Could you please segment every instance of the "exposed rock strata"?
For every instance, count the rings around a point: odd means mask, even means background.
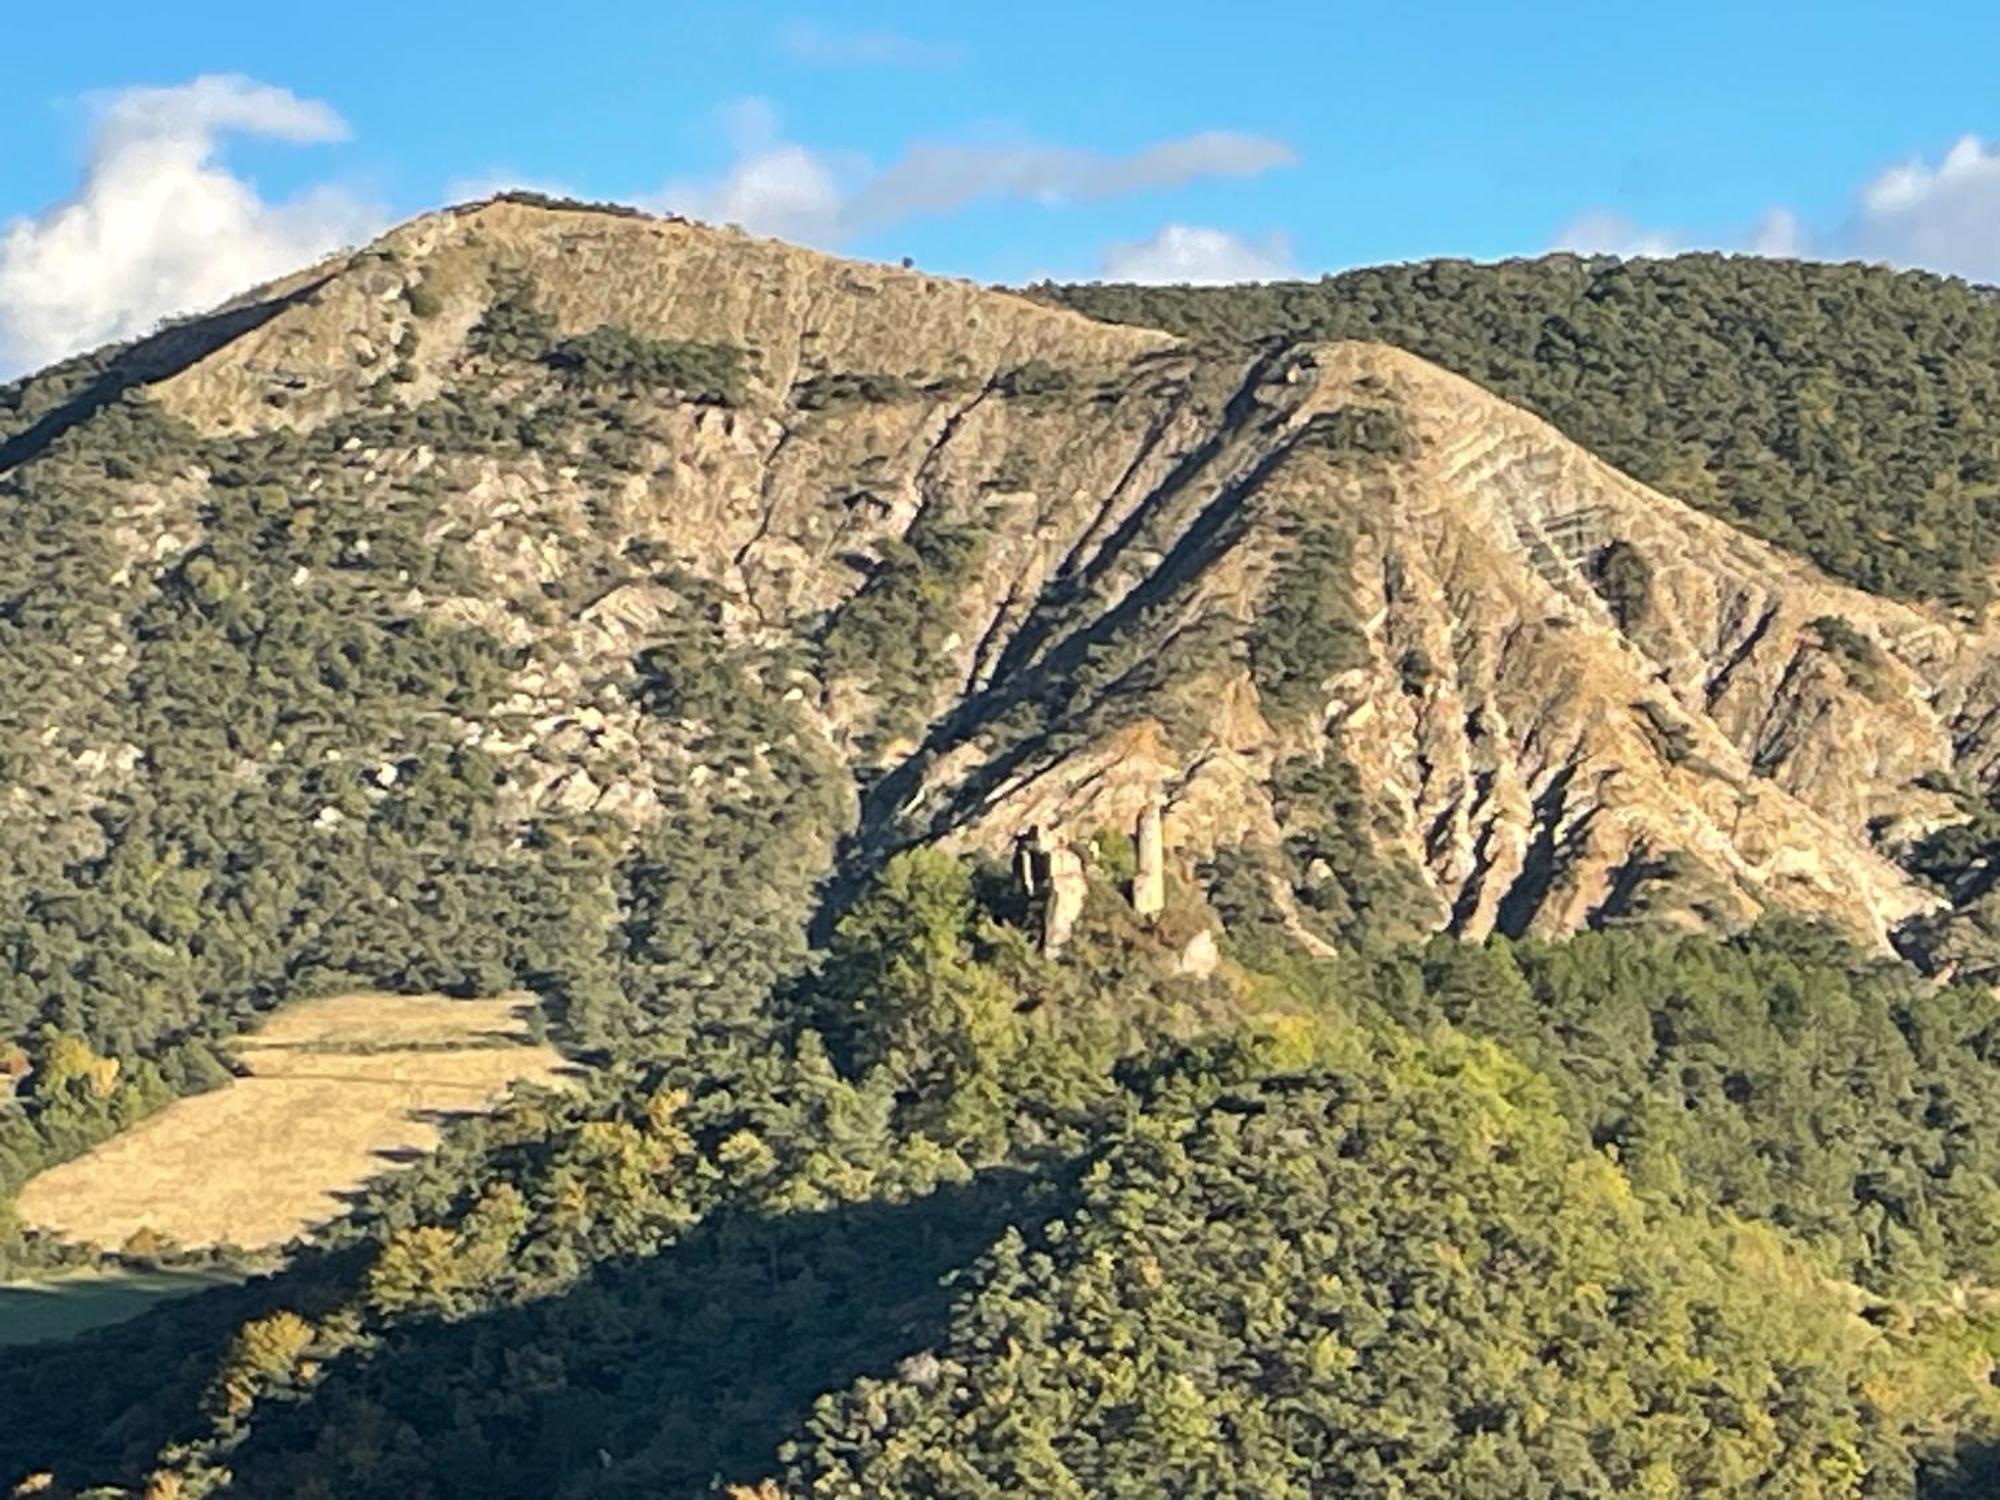
[[[481,379],[491,401],[533,405],[547,381],[478,354],[472,332],[503,289],[527,281],[560,335],[611,325],[648,338],[707,341],[749,351],[744,399],[728,407],[640,393],[644,420],[629,461],[609,475],[548,449],[504,457],[421,442],[343,451],[341,481],[364,496],[423,477],[437,500],[430,534],[478,559],[481,587],[422,603],[522,647],[513,699],[465,733],[514,765],[519,818],[549,804],[643,824],[669,781],[718,773],[633,705],[633,661],[687,603],[651,556],[715,588],[729,639],[770,651],[823,641],[900,540],[947,525],[980,537],[976,567],[952,582],[894,691],[864,670],[831,672],[798,655],[784,688],[830,753],[857,771],[856,868],[916,838],[1004,856],[1034,827],[1068,852],[1097,829],[1139,830],[1141,913],[1159,910],[1166,866],[1187,869],[1223,844],[1274,844],[1284,832],[1271,785],[1283,762],[1339,754],[1383,811],[1374,835],[1418,869],[1458,934],[1557,932],[1632,915],[1739,923],[1770,906],[1831,915],[1880,940],[1935,903],[1886,854],[1951,811],[1948,798],[1915,785],[1928,772],[2000,777],[2000,649],[1942,615],[1862,594],[1610,469],[1536,419],[1411,356],[1355,343],[1226,356],[980,289],[681,223],[494,203],[428,217],[238,304],[234,334],[146,389],[169,412],[206,434],[312,429],[363,406],[414,407]],[[1245,661],[1271,590],[1303,527],[1325,522],[1349,537],[1358,663],[1327,676],[1318,715],[1278,713]],[[134,572],[196,534],[196,482],[135,491]],[[1352,412],[1391,413],[1408,441],[1387,451],[1341,451],[1324,436]],[[886,396],[812,409],[796,394],[816,377],[880,374]],[[48,741],[96,775],[134,774],[129,747],[76,744],[57,718]],[[1643,601],[1606,602],[1600,565],[1615,544],[1650,578]],[[1871,645],[1837,650],[1829,618]],[[404,373],[385,385],[381,363],[398,349]],[[1022,371],[1060,375],[1037,394]]]

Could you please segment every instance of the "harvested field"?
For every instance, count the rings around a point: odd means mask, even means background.
[[[466,1001],[437,997],[354,995],[288,1005],[234,1047],[246,1075],[216,1091],[178,1101],[123,1135],[26,1183],[16,1205],[24,1223],[114,1250],[143,1228],[187,1247],[232,1243],[251,1250],[279,1247],[343,1211],[346,1195],[368,1179],[435,1147],[443,1117],[486,1109],[518,1081],[554,1083],[566,1065],[556,1051],[527,1039],[527,1005],[510,999]]]

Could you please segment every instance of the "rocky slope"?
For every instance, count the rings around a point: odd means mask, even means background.
[[[647,708],[645,656],[678,621],[702,613],[852,787],[834,874],[852,875],[916,838],[1004,855],[1032,828],[1074,845],[1161,808],[1170,869],[1212,879],[1217,851],[1264,850],[1256,877],[1288,924],[1314,946],[1340,940],[1315,914],[1336,868],[1315,853],[1314,769],[1350,765],[1374,855],[1403,872],[1415,913],[1461,934],[1556,932],[1624,918],[1743,923],[1768,907],[1831,915],[1882,944],[1940,901],[1894,862],[1909,839],[1957,816],[1942,785],[2000,778],[2000,649],[1942,615],[1864,594],[1614,471],[1537,420],[1410,355],[1363,343],[1222,352],[977,288],[677,222],[503,199],[437,214],[96,365],[22,411],[0,452],[6,471],[53,462],[65,433],[136,397],[191,440],[112,485],[103,537],[119,587],[141,591],[198,546],[217,445],[260,441],[297,505],[334,512],[361,553],[378,516],[416,512],[424,546],[455,561],[435,577],[405,577],[408,609],[490,634],[512,651],[505,694],[452,725],[506,767],[507,816],[522,827],[554,810],[643,829],[668,796],[743,772],[705,759],[699,716]],[[144,644],[108,626],[40,696],[6,835],[89,845],[93,800],[150,771],[149,746],[104,740],[94,708]]]

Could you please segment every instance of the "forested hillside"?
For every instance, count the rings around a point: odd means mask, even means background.
[[[1541,949],[1435,947],[1285,974],[1239,970],[1262,1015],[1181,1041],[1138,1036],[1134,1014],[1187,1032],[1224,993],[1172,975],[1171,950],[1133,925],[1112,885],[1096,884],[1079,940],[1061,963],[1045,961],[964,864],[908,854],[843,919],[824,970],[761,1035],[703,1033],[669,1059],[625,1061],[581,1100],[534,1095],[459,1135],[442,1159],[386,1186],[292,1271],[51,1350],[0,1375],[1,1460],[19,1468],[55,1450],[97,1475],[167,1457],[188,1492],[367,1495],[697,1494],[726,1481],[754,1494],[1323,1494],[1328,1486],[1444,1497],[1622,1493],[1864,1496],[1978,1494],[2000,1308],[1965,1279],[1986,1270],[2000,1140],[1990,1121],[1992,1001],[1983,994],[1939,1001],[1822,938],[1775,932],[1736,941],[1615,937]],[[1858,1109],[1844,1084],[1879,1072],[1884,1109]],[[1771,1156],[1810,1141],[1815,1154],[1774,1178]],[[1825,1039],[1793,1009],[1811,996],[1828,1009]],[[1752,991],[1793,1025],[1739,1012]],[[1927,1194],[1922,1165],[1949,1162],[1954,1174]],[[1918,1010],[1925,1028],[1877,1053]]]
[[[1357,270],[1310,282],[1207,289],[1093,284],[1036,287],[1036,294],[1100,317],[1221,341],[1351,337],[1395,344],[1461,373],[1547,418],[1576,440],[1640,479],[1811,558],[1833,575],[1877,592],[1977,609],[1989,599],[2000,552],[2000,296],[1958,281],[1876,267],[1691,254],[1659,261],[1559,256],[1494,264],[1442,261]]]
[[[1606,465],[1605,457],[1873,588],[1973,605],[1982,598],[1986,304],[1950,284],[1728,262],[1439,268],[1229,293],[1043,290],[1199,340],[670,220],[517,196],[434,215],[205,317],[0,392],[0,1063],[0,1266],[235,1260],[226,1246],[62,1244],[8,1207],[18,1183],[241,1067],[230,1040],[291,1003],[336,992],[496,996],[562,1052],[566,1081],[457,1118],[247,1280],[0,1361],[0,1479],[39,1491],[176,1496],[1406,1496],[1971,1500],[2000,1481],[2000,1004],[1990,992],[2000,649],[1970,623],[1851,587]],[[1868,488],[1937,529],[1893,557],[1863,542]],[[1601,453],[1408,352],[1346,343],[1364,312],[1378,329],[1541,411]],[[1559,286],[1575,337],[1543,348]]]

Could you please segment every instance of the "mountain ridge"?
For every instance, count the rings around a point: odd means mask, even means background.
[[[343,440],[343,483],[388,489],[453,464],[428,532],[463,547],[487,585],[423,607],[553,659],[517,680],[512,714],[538,724],[574,715],[573,690],[603,697],[675,601],[580,533],[616,506],[607,541],[658,547],[722,592],[723,636],[736,642],[839,641],[841,614],[894,588],[882,550],[939,527],[979,553],[917,625],[934,634],[898,719],[932,726],[905,739],[855,670],[800,683],[823,736],[864,771],[857,846],[875,860],[914,836],[999,855],[1031,826],[1063,827],[1081,841],[1165,801],[1169,842],[1184,868],[1243,838],[1283,841],[1265,784],[1283,760],[1327,753],[1311,717],[1280,727],[1240,653],[1300,528],[1343,526],[1360,547],[1350,576],[1321,584],[1352,595],[1342,686],[1326,699],[1341,753],[1396,810],[1386,845],[1416,869],[1454,932],[1559,932],[1617,917],[1664,860],[1692,860],[1706,920],[1739,923],[1768,903],[1830,914],[1879,943],[1939,903],[1888,856],[1954,814],[1951,799],[1916,783],[1961,773],[1991,782],[2000,688],[1993,641],[1934,608],[1873,598],[1622,475],[1472,384],[1379,345],[1301,343],[1214,358],[1165,334],[1107,326],[1021,298],[678,222],[499,199],[431,214],[225,307],[232,335],[144,388],[159,411],[213,442],[309,434],[362,408],[394,428],[476,367],[488,401],[536,403],[566,378],[478,350],[492,312],[529,278],[534,330],[547,347],[616,327],[620,338],[741,351],[743,390],[660,408],[637,469],[586,477],[557,450],[454,462],[449,442]],[[545,741],[520,803],[646,815],[658,788],[587,754],[550,760]],[[597,577],[564,645],[523,618],[532,591],[560,585],[595,545]],[[1151,684],[1159,712],[1129,702],[1130,674],[1080,687],[1079,672],[1121,652],[1159,667],[1168,646],[1205,655],[1198,669]],[[1094,741],[1050,759],[1037,741],[996,743],[993,722],[1031,709]],[[595,704],[590,742],[637,754],[646,730],[630,700]],[[1622,624],[1594,575],[1609,548],[1647,579]],[[1414,445],[1375,453],[1335,427],[1373,412]],[[1201,718],[1206,703],[1227,705],[1194,741],[1164,749],[1162,719]],[[169,528],[148,541],[155,557],[186,539]],[[1831,619],[1850,631],[1829,647],[1813,624]]]

